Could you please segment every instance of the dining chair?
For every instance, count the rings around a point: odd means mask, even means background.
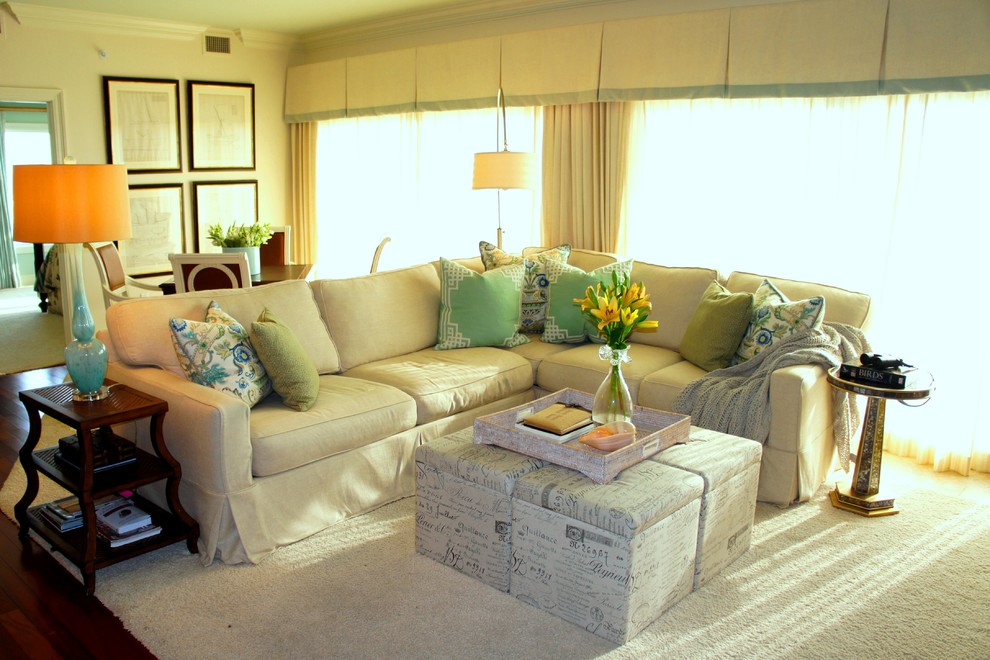
[[[268,242],[260,246],[260,262],[262,266],[279,266],[291,264],[290,250],[291,230],[291,226],[271,226],[272,235]]]
[[[176,293],[180,293],[211,289],[248,288],[252,286],[246,253],[174,253],[168,255],[173,269]]]
[[[105,307],[108,308],[115,302],[138,297],[146,297],[154,295],[162,295],[162,291],[157,285],[147,284],[126,275],[121,258],[116,246],[113,242],[85,243],[88,252],[93,256],[100,279]]]
[[[391,237],[385,237],[378,245],[374,253],[370,271],[371,274],[377,272],[378,268],[379,261],[385,245],[391,241]]]

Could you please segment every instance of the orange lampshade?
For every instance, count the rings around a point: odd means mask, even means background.
[[[535,161],[532,153],[502,151],[475,153],[474,158],[473,189],[507,189],[532,188],[535,170]]]
[[[130,238],[131,228],[126,167],[121,165],[20,165],[13,168],[14,240],[31,243],[76,243],[106,241]]]

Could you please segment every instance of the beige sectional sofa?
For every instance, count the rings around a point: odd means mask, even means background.
[[[107,376],[166,400],[170,407],[163,426],[167,445],[182,466],[181,501],[200,524],[202,561],[258,562],[279,546],[299,540],[341,520],[414,493],[414,449],[422,443],[471,425],[475,417],[524,403],[545,392],[568,386],[594,392],[606,372],[594,344],[548,344],[531,334],[529,343],[509,349],[485,347],[435,351],[441,290],[436,263],[348,279],[286,282],[248,289],[203,292],[119,302],[108,309],[105,339],[111,357]],[[252,408],[236,397],[186,380],[171,341],[169,322],[172,318],[201,320],[213,300],[247,328],[267,307],[290,327],[320,375],[317,403],[304,413],[287,407],[275,392]],[[808,498],[821,482],[833,459],[832,397],[820,366],[793,366],[773,374],[771,432],[764,449],[759,499],[783,504]],[[623,367],[636,403],[669,410],[680,389],[706,372],[681,358],[677,349],[696,305],[711,280],[720,279],[731,291],[755,290],[763,277],[735,272],[724,280],[712,269],[667,267],[636,262],[631,276],[650,290],[660,332],[635,335],[631,362]],[[784,293],[795,299],[811,294],[827,297],[826,319],[863,327],[871,306],[868,296],[821,285],[774,279]],[[588,271],[615,260],[613,255],[573,250],[568,263]],[[137,424],[121,431],[148,446],[147,430]],[[481,272],[480,258],[459,262]],[[147,495],[162,501],[160,489]]]

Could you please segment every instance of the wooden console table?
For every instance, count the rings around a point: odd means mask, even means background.
[[[252,286],[256,286],[289,280],[304,279],[308,278],[313,267],[313,264],[289,264],[287,265],[262,265],[259,274],[251,276]],[[174,279],[159,283],[159,287],[165,295],[176,294]]]
[[[934,380],[930,373],[918,370],[909,373],[905,389],[893,389],[864,384],[840,378],[838,366],[829,370],[827,378],[831,386],[847,392],[868,397],[867,405],[852,483],[848,484],[837,484],[830,496],[833,506],[869,517],[899,514],[892,496],[880,493],[880,477],[883,448],[885,412],[885,400],[919,400],[929,398],[934,390]]]

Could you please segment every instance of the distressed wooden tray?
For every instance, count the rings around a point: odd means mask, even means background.
[[[580,433],[563,443],[543,437],[539,432],[532,432],[517,424],[520,420],[557,402],[581,406],[590,410],[594,399],[590,394],[567,388],[525,404],[500,412],[476,418],[474,422],[474,443],[495,445],[579,471],[597,483],[608,483],[621,471],[675,444],[688,441],[690,429],[690,416],[635,406],[633,422],[637,429],[637,436],[633,443],[620,449],[608,452],[589,447],[578,440]]]

